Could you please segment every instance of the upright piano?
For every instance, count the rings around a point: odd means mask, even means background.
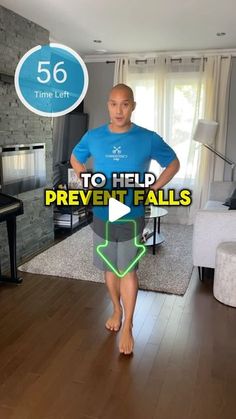
[[[21,283],[23,278],[17,277],[16,254],[16,216],[24,214],[23,206],[23,202],[16,198],[6,194],[0,193],[0,222],[6,221],[7,225],[8,240],[10,259],[10,269],[11,277],[1,275],[1,264],[0,267],[0,282],[17,283]]]

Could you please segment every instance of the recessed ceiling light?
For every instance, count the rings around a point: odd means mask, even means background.
[[[216,35],[220,37],[220,36],[224,36],[227,34],[224,32],[217,32]]]
[[[95,51],[99,53],[105,53],[108,51],[105,49],[96,49]]]
[[[102,43],[102,41],[97,39],[93,40],[94,43]]]

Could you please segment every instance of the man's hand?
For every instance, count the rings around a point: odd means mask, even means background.
[[[73,168],[78,177],[79,179],[82,172],[86,172],[87,170],[84,164],[80,163],[74,156],[72,153],[70,160],[71,165]]]
[[[176,158],[166,167],[157,180],[153,185],[150,185],[150,189],[156,191],[159,189],[160,189],[170,181],[180,169],[180,163],[178,159],[179,158]]]

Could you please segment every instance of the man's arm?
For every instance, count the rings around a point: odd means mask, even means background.
[[[176,158],[166,167],[157,180],[150,188],[156,191],[159,189],[160,189],[170,181],[179,170],[180,166],[180,162],[179,162],[178,158]]]

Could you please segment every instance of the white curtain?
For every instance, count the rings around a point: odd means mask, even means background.
[[[127,79],[129,60],[126,58],[120,58],[115,60],[114,74],[113,85],[115,85],[119,83],[127,83]]]
[[[223,180],[224,164],[211,152],[192,140],[193,131],[199,118],[214,119],[220,123],[216,143],[216,148],[223,153],[225,153],[227,128],[227,110],[228,106],[231,57],[214,56],[205,58],[201,56],[198,60],[183,56],[181,60],[173,60],[168,56],[161,56],[143,61],[124,58],[116,61],[115,70],[114,85],[121,82],[129,84],[133,89],[137,105],[132,119],[135,123],[158,132],[175,150],[181,162],[181,168],[173,180],[165,188],[175,187],[177,192],[184,187],[192,190],[193,201],[191,206],[187,208],[181,207],[175,207],[169,208],[169,222],[175,222],[185,224],[192,224],[196,210],[204,205],[207,199],[210,180]],[[160,175],[161,168],[152,161],[151,170]]]

